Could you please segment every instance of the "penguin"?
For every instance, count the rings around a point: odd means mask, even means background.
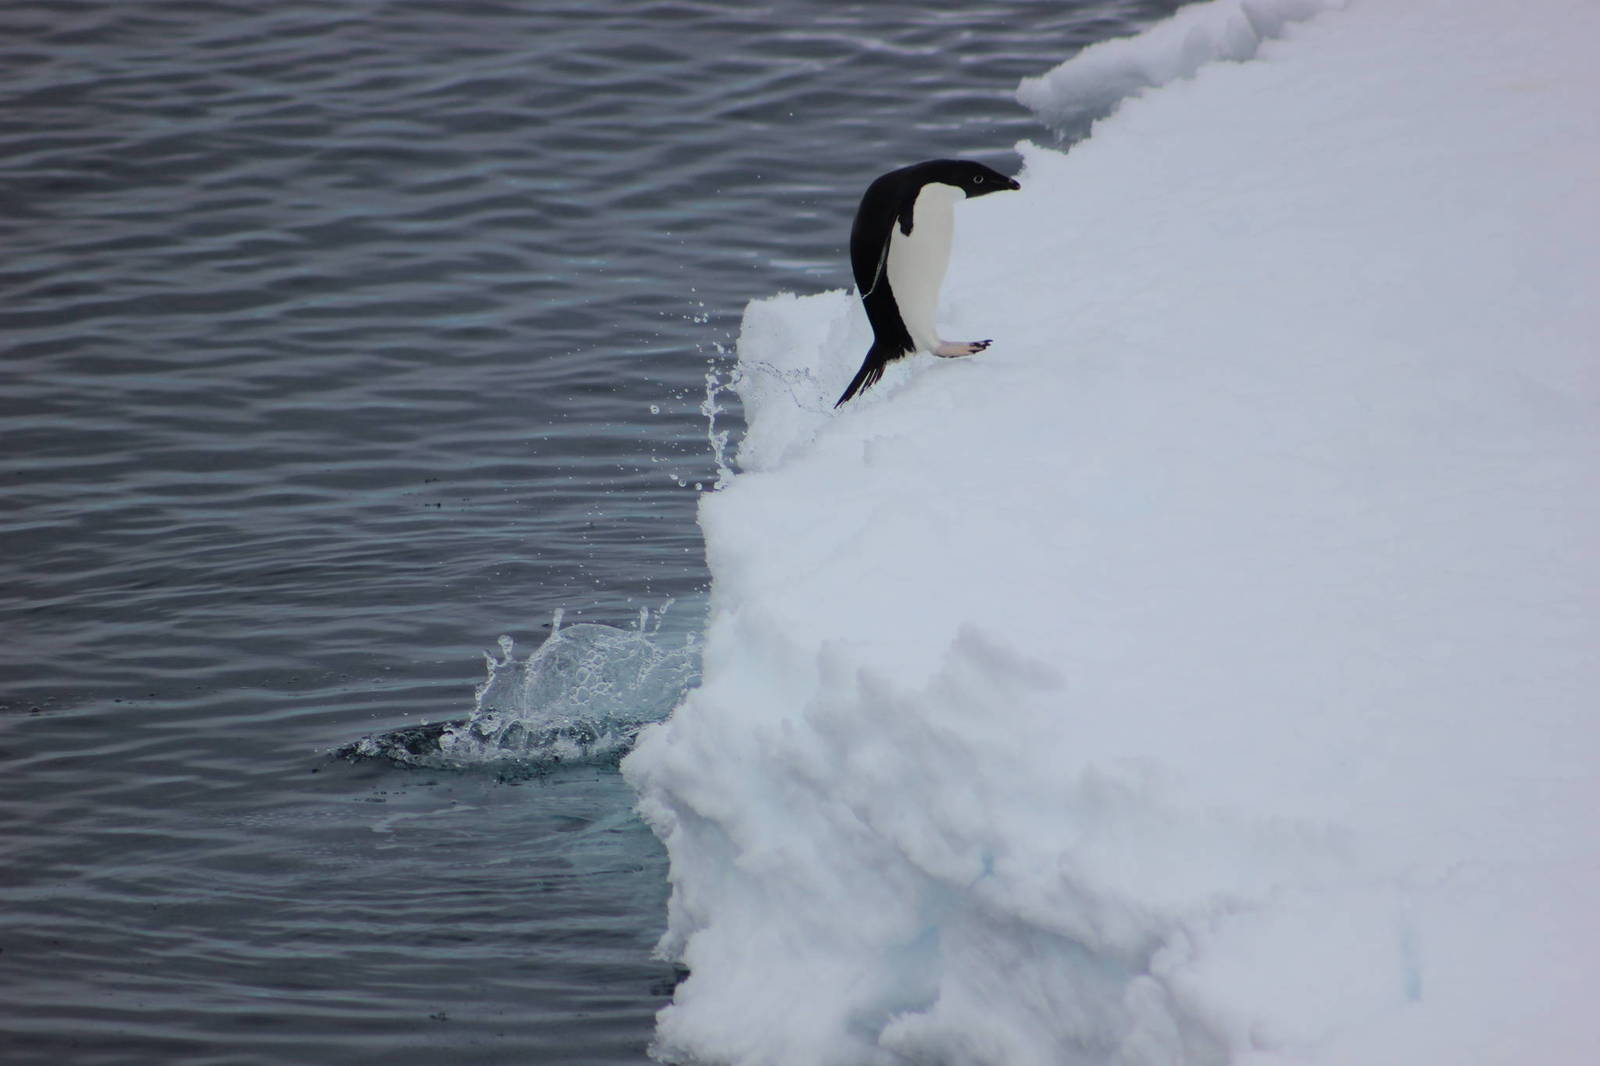
[[[948,262],[953,229],[953,206],[958,200],[1021,188],[1019,183],[976,161],[942,159],[923,162],[886,173],[869,184],[856,213],[851,233],[851,263],[856,284],[875,337],[858,373],[835,404],[836,408],[876,382],[889,362],[920,350],[950,359],[983,351],[991,341],[955,342],[940,340],[934,326],[939,292]]]

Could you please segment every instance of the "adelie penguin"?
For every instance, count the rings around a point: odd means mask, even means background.
[[[839,406],[876,382],[889,362],[920,350],[948,358],[970,355],[985,349],[991,341],[955,342],[941,340],[935,330],[935,313],[951,247],[954,205],[958,200],[1021,188],[1019,183],[978,162],[961,160],[932,160],[889,172],[875,180],[864,193],[854,221],[851,238],[851,260],[854,277],[875,337],[857,374],[834,406]]]

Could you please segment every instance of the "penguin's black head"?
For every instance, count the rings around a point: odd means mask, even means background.
[[[929,169],[928,180],[954,186],[963,190],[968,198],[986,195],[997,192],[1021,189],[1018,182],[981,163],[967,160],[939,160],[925,165]]]

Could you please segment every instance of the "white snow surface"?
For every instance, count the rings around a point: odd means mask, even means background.
[[[1020,101],[1047,119],[1066,118],[1085,112],[1108,110],[1123,98],[1141,93],[1144,89],[1192,76],[1204,65],[1221,60],[1243,61],[1253,58],[1266,40],[1283,35],[1288,25],[1328,9],[1342,8],[1347,0],[1214,0],[1189,5],[1134,38],[1117,38],[1094,44],[1040,77],[1024,79],[1017,90]]]
[[[961,204],[942,317],[947,336],[994,336],[993,349],[966,360],[904,359],[857,401],[831,409],[871,339],[854,294],[779,295],[748,307],[738,350],[748,419],[738,474],[701,504],[713,588],[701,683],[624,765],[672,859],[667,952],[692,971],[658,1021],[658,1056],[704,1064],[1060,1066],[1064,1064],[1578,1064],[1600,1045],[1600,771],[1600,144],[1600,8],[1588,0],[1359,0],[1309,16],[1307,0],[1252,0],[1187,9],[1207,26],[1242,8],[1273,28],[1243,54],[1217,47],[1207,63],[1172,63],[1171,28],[1119,43],[1120,61],[1163,73],[1067,152],[1022,144],[1021,191]],[[1049,75],[1027,89],[1042,111],[1054,81]]]

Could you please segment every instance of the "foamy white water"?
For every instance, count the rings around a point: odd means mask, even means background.
[[[1600,630],[1600,377],[1596,366],[1600,129],[1590,43],[1600,38],[1600,10],[1575,0],[1512,8],[1486,0],[1397,0],[1335,8],[1263,0],[1184,16],[1213,29],[1244,13],[1256,39],[1189,33],[1177,63],[1170,29],[1088,51],[1024,89],[1033,107],[1071,111],[1085,71],[1142,70],[1144,86],[1068,153],[1022,144],[1022,193],[962,205],[944,312],[950,335],[995,336],[993,350],[969,361],[904,360],[858,402],[830,409],[870,338],[852,293],[779,296],[749,306],[739,347],[748,431],[736,475],[700,509],[714,583],[701,686],[624,763],[670,853],[674,893],[664,950],[693,971],[659,1019],[658,1054],[708,1063],[1559,1063],[1586,1061],[1600,1034],[1589,999],[1600,982],[1600,858],[1596,635]]]

